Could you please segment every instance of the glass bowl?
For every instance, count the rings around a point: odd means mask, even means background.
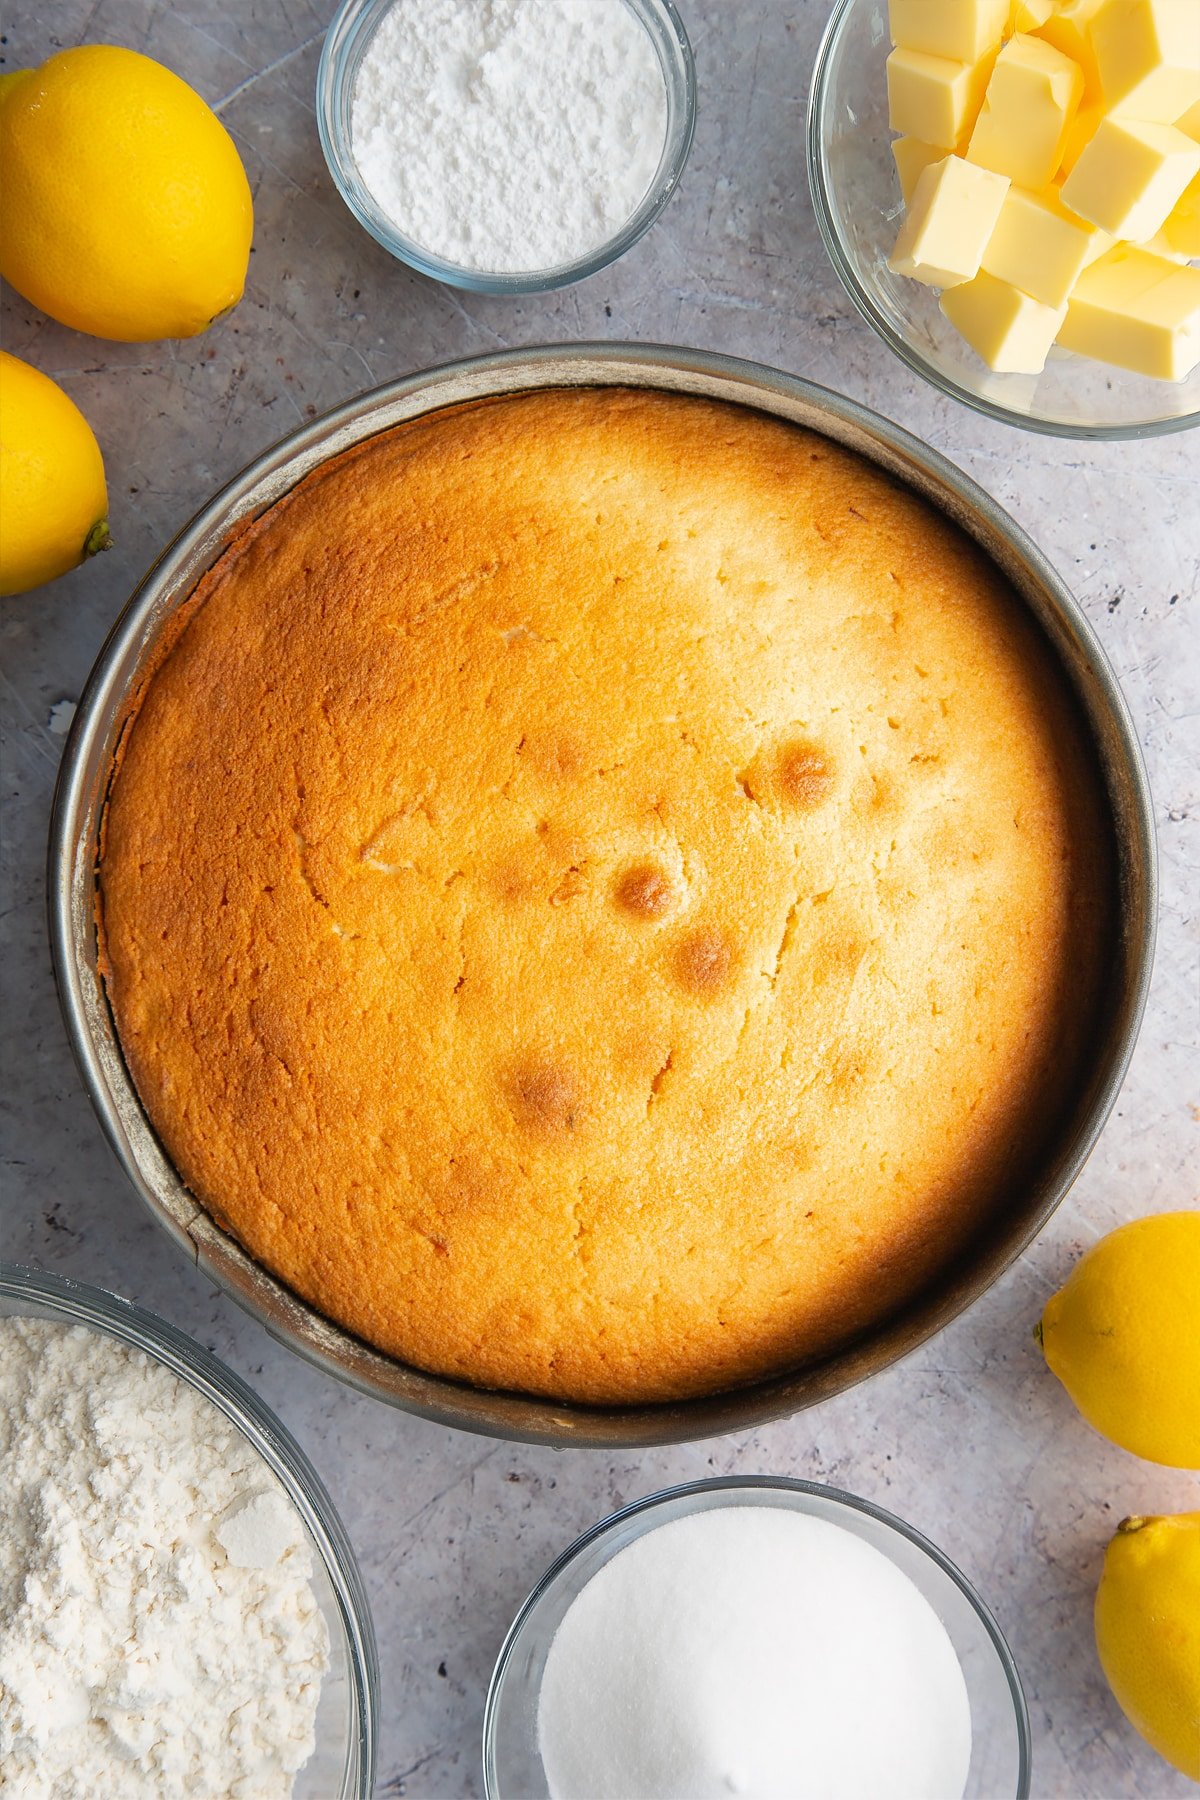
[[[1200,424],[1200,367],[1183,383],[1158,381],[1055,349],[1040,376],[992,373],[942,315],[935,290],[889,271],[886,260],[901,224],[902,198],[891,149],[885,69],[890,47],[885,0],[836,0],[813,70],[808,123],[808,171],[816,218],[835,269],[857,309],[903,362],[942,391],[982,413],[1020,427],[1054,435],[1098,439],[1140,438]]]
[[[492,1676],[485,1709],[483,1748],[484,1784],[487,1800],[548,1800],[548,1788],[537,1744],[537,1706],[543,1672],[553,1637],[576,1596],[610,1559],[646,1533],[687,1515],[727,1506],[767,1506],[801,1513],[841,1526],[884,1554],[913,1583],[937,1613],[960,1660],[969,1696],[972,1733],[971,1760],[964,1800],[1026,1800],[1030,1790],[1031,1755],[1028,1716],[1018,1672],[1006,1642],[990,1612],[965,1578],[935,1546],[909,1525],[867,1501],[827,1486],[781,1477],[734,1477],[702,1481],[665,1490],[629,1505],[587,1531],[549,1568],[522,1606],[505,1639]]]
[[[491,272],[451,263],[403,234],[381,209],[360,174],[354,155],[351,114],[354,87],[363,53],[394,0],[346,0],[328,28],[319,65],[316,94],[317,123],[325,159],[340,194],[361,225],[390,253],[421,273],[452,286],[476,292],[515,295],[547,292],[585,278],[618,259],[650,228],[678,186],[691,146],[695,126],[696,86],[694,62],[687,34],[672,0],[622,0],[646,30],[658,56],[667,96],[667,126],[658,168],[636,209],[612,237],[574,260],[547,269],[513,272]]]
[[[287,1495],[304,1525],[313,1561],[312,1585],[330,1634],[330,1665],[322,1684],[316,1720],[314,1753],[296,1776],[292,1800],[369,1800],[373,1789],[378,1708],[375,1635],[365,1591],[347,1534],[317,1473],[275,1415],[237,1376],[190,1338],[160,1318],[100,1288],[42,1271],[10,1267],[0,1270],[0,1315],[38,1317],[98,1331],[148,1355],[219,1409],[261,1457]]]

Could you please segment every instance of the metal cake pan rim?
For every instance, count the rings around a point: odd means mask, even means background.
[[[87,681],[63,755],[51,818],[48,877],[49,928],[55,977],[71,1048],[106,1137],[148,1210],[205,1273],[291,1350],[353,1386],[423,1417],[491,1436],[558,1446],[637,1447],[685,1442],[754,1427],[831,1397],[913,1352],[981,1297],[1033,1241],[1069,1190],[1097,1140],[1116,1099],[1136,1042],[1152,969],[1157,887],[1153,811],[1141,753],[1125,700],[1107,657],[1069,588],[1027,534],[984,489],[938,451],[855,400],[760,363],[674,346],[587,342],[498,352],[420,371],[355,397],[266,449],[203,505],[150,568],[116,621]],[[1043,1192],[1008,1228],[890,1319],[829,1356],[754,1385],[682,1402],[598,1407],[474,1387],[400,1363],[333,1324],[252,1260],[188,1193],[158,1146],[118,1050],[95,962],[94,860],[113,746],[158,630],[237,531],[321,462],[398,422],[465,401],[572,384],[634,386],[724,399],[802,424],[859,452],[923,495],[971,535],[1002,569],[1052,642],[1090,722],[1111,803],[1120,869],[1120,997],[1106,1028],[1085,1104],[1057,1154]]]

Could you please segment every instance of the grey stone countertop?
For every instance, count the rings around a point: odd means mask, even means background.
[[[828,0],[682,0],[701,82],[698,133],[683,185],[657,226],[615,267],[560,293],[532,299],[473,298],[420,278],[393,261],[358,227],[334,191],[319,150],[311,96],[331,0],[11,0],[0,56],[11,70],[78,41],[117,41],[165,61],[214,103],[239,144],[254,189],[257,221],[247,296],[230,319],[197,341],[142,345],[102,343],[58,326],[6,292],[4,344],[59,380],[90,418],[106,455],[116,549],[93,565],[3,606],[4,808],[4,1255],[104,1284],[168,1316],[248,1377],[309,1452],[349,1526],[373,1603],[383,1676],[378,1795],[452,1799],[481,1793],[479,1742],[487,1678],[509,1619],[548,1561],[585,1527],[619,1504],[677,1481],[730,1472],[779,1472],[836,1483],[884,1504],[929,1534],[983,1591],[1011,1642],[1028,1691],[1037,1796],[1182,1796],[1196,1791],[1143,1745],[1112,1701],[1095,1660],[1089,1616],[1104,1544],[1122,1515],[1200,1507],[1194,1478],[1142,1463],[1101,1441],[1077,1415],[1029,1337],[1042,1305],[1086,1243],[1138,1213],[1196,1205],[1200,1140],[1200,751],[1200,436],[1111,445],[1053,441],[982,420],[911,377],[854,314],[823,253],[805,184],[803,131],[809,75]],[[1032,1249],[971,1311],[896,1368],[816,1409],[748,1435],[629,1455],[529,1449],[440,1429],[350,1391],[292,1356],[191,1267],[145,1213],[105,1145],[73,1065],[56,1002],[46,941],[43,861],[51,796],[67,720],[105,635],[140,574],[200,503],[270,442],[358,391],[409,371],[493,348],[581,338],[661,341],[754,357],[850,394],[934,444],[989,489],[1032,535],[1074,587],[1122,680],[1148,759],[1161,851],[1162,899],[1155,979],[1140,1042],[1111,1122],[1074,1189]]]

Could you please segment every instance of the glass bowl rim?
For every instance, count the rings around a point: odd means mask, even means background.
[[[835,0],[818,45],[811,76],[806,133],[808,186],[819,231],[833,268],[858,313],[904,364],[941,393],[980,414],[1011,426],[1052,437],[1099,442],[1139,440],[1163,436],[1200,426],[1200,406],[1186,413],[1103,424],[1085,424],[1027,413],[1004,404],[936,369],[905,335],[898,331],[859,275],[844,245],[831,197],[832,185],[822,145],[822,129],[829,100],[830,69],[849,15],[868,0]]]
[[[335,106],[348,77],[347,46],[360,17],[375,10],[382,16],[394,0],[342,0],[325,34],[316,80],[316,118],[323,155],[338,193],[360,226],[395,258],[425,276],[453,287],[480,294],[521,296],[553,292],[599,272],[621,258],[650,229],[676,191],[690,155],[696,125],[697,85],[694,56],[684,23],[673,0],[623,0],[646,30],[663,73],[668,109],[666,134],[656,174],[632,213],[610,238],[578,258],[542,269],[506,272],[472,269],[442,258],[407,236],[387,220],[381,208],[369,209],[362,200],[370,197],[365,183],[357,178],[350,144],[339,127]],[[669,44],[681,101],[678,114],[674,111],[672,72],[666,67],[661,40]],[[666,30],[656,32],[649,19],[657,11]]]
[[[494,1759],[496,1731],[504,1677],[520,1636],[550,1588],[582,1554],[634,1518],[679,1501],[695,1501],[710,1493],[781,1492],[792,1497],[793,1509],[807,1513],[811,1510],[803,1502],[814,1497],[868,1518],[906,1540],[933,1562],[961,1593],[981,1623],[1003,1673],[1013,1707],[1018,1753],[1018,1771],[1014,1800],[1029,1800],[1031,1778],[1032,1742],[1028,1708],[1017,1665],[1000,1625],[974,1586],[945,1553],[913,1525],[874,1502],[833,1485],[784,1476],[734,1475],[699,1479],[663,1488],[621,1507],[589,1527],[552,1561],[523,1601],[505,1635],[492,1672],[485,1702],[483,1730],[483,1772],[485,1800],[506,1800],[496,1785]],[[631,1542],[637,1541],[655,1527],[647,1523]],[[691,1516],[697,1508],[689,1507],[679,1516]]]
[[[327,1571],[345,1644],[351,1703],[351,1721],[358,1800],[368,1800],[373,1790],[379,1710],[377,1645],[370,1606],[350,1538],[320,1477],[295,1439],[265,1402],[228,1366],[170,1321],[111,1291],[57,1272],[6,1263],[0,1267],[0,1301],[11,1302],[14,1316],[40,1316],[35,1310],[23,1314],[21,1307],[40,1308],[66,1323],[98,1331],[148,1355],[219,1409],[269,1467],[296,1509]]]

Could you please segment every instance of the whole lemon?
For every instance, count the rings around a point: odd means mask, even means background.
[[[62,323],[97,336],[126,341],[193,336],[238,302],[244,289],[252,230],[252,203],[247,179],[232,139],[204,101],[176,75],[144,55],[115,46],[96,45],[63,50],[35,70],[19,72],[0,87],[0,177],[5,199],[0,224],[0,273],[27,299]]]
[[[1095,1603],[1095,1634],[1100,1663],[1118,1704],[1136,1729],[1160,1755],[1194,1781],[1200,1781],[1200,1512],[1163,1517],[1136,1517],[1123,1520],[1108,1548]]]
[[[1149,1216],[1122,1226],[1094,1245],[1079,1261],[1064,1286],[1048,1301],[1040,1324],[1040,1336],[1046,1360],[1088,1422],[1116,1444],[1150,1461],[1185,1468],[1200,1468],[1200,1212],[1179,1211]]]
[[[0,595],[14,595],[53,579],[109,544],[106,485],[100,448],[83,414],[54,381],[24,362],[0,350]]]

